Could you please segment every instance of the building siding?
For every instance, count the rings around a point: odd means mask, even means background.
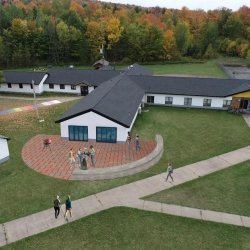
[[[88,139],[91,140],[96,140],[96,127],[116,127],[117,129],[117,142],[121,141],[122,142],[126,141],[127,136],[127,132],[131,130],[130,129],[122,126],[121,125],[110,120],[106,118],[91,111],[87,113],[73,118],[60,123],[61,131],[61,137],[65,138],[69,138],[68,127],[69,126],[71,125],[76,126],[87,126],[88,128]],[[134,119],[135,120],[136,116]]]
[[[9,152],[8,143],[7,139],[0,138],[0,163],[1,163],[9,159]]]

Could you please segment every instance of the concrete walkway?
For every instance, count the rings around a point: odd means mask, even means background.
[[[250,114],[243,114],[243,117],[245,121],[248,125],[250,128]]]
[[[228,224],[238,225],[246,227],[250,227],[250,217],[199,209],[171,205],[148,201],[144,201],[139,198],[141,198],[186,182],[226,168],[239,163],[250,159],[250,146],[237,150],[202,161],[179,168],[174,170],[174,183],[165,182],[166,174],[164,173],[141,180],[102,192],[74,201],[73,202],[73,217],[68,220],[73,221],[109,208],[117,206],[123,206],[130,207],[169,214],[197,219],[201,219],[207,221],[211,221]],[[64,206],[59,218],[55,220],[53,208],[28,216],[8,222],[4,223],[0,225],[0,246],[5,245],[35,234],[63,225],[67,223],[63,217]]]

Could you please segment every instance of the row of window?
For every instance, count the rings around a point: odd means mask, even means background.
[[[117,140],[117,128],[113,127],[96,127],[96,141],[99,142],[108,142],[115,143]],[[69,140],[74,141],[88,141],[88,127],[86,126],[72,126],[72,125],[68,127],[69,131]]]
[[[206,98],[204,98],[203,101],[203,106],[206,107],[211,107],[212,99]],[[184,106],[192,106],[192,98],[188,97],[185,97],[184,100]],[[173,103],[173,97],[166,96],[165,99],[165,104],[172,105]],[[231,104],[231,100],[223,100],[223,107],[229,107]],[[154,103],[154,96],[147,96],[147,103]]]
[[[54,89],[54,84],[49,84],[49,89]],[[65,89],[65,85],[64,84],[60,84],[60,89]],[[76,86],[75,85],[71,85],[71,90],[76,90]],[[23,88],[23,84],[21,83],[19,83],[19,88],[22,89]],[[7,84],[8,88],[12,88],[12,84],[10,83]],[[33,85],[31,84],[30,83],[30,88],[33,89]]]
[[[21,83],[19,83],[19,88],[22,89],[23,88],[23,84]],[[10,83],[7,84],[8,88],[12,88],[12,84]],[[30,88],[33,89],[33,84],[30,84]]]

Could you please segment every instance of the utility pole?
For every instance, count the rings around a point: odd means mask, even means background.
[[[32,82],[33,90],[34,100],[34,104],[36,112],[36,115],[39,122],[43,122],[45,120],[41,119],[40,119],[37,106],[36,98],[35,87],[34,80],[30,81]]]

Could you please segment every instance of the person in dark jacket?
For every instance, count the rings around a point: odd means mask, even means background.
[[[64,217],[67,221],[67,215],[69,210],[70,216],[71,218],[72,216],[72,202],[69,194],[68,197],[65,202],[66,210],[64,216]]]
[[[55,218],[57,218],[59,216],[60,212],[60,206],[61,204],[59,196],[57,195],[56,199],[54,201],[54,206],[55,214]]]

